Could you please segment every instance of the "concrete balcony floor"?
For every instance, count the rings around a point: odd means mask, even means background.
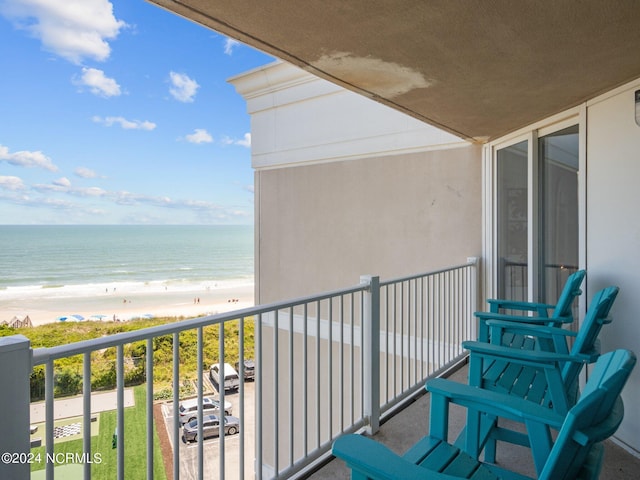
[[[427,392],[382,425],[379,432],[372,438],[385,445],[395,452],[401,454],[406,451],[428,431],[428,425],[430,406],[430,396]],[[605,445],[605,455],[603,468],[600,476],[601,480],[636,480],[640,471],[640,459],[611,441],[607,441]],[[529,449],[500,442],[498,446],[497,462],[502,466],[528,476],[535,478],[535,472]],[[350,479],[349,472],[342,460],[334,459],[307,478],[314,480],[335,479]],[[450,430],[454,439],[465,423],[465,409],[453,406],[450,415]],[[466,382],[468,370],[466,366],[449,377],[455,381]]]

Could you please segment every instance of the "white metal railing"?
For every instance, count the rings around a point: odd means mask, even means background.
[[[393,413],[394,408],[421,389],[427,377],[439,374],[462,356],[461,341],[474,336],[472,319],[477,295],[477,269],[474,262],[444,270],[385,282],[375,277],[362,277],[359,285],[338,291],[169,324],[50,348],[30,349],[28,340],[20,336],[0,338],[0,410],[0,431],[17,433],[1,436],[0,449],[13,457],[1,457],[0,478],[29,478],[29,453],[29,373],[34,365],[45,365],[45,456],[37,460],[45,463],[46,480],[57,478],[54,430],[56,402],[54,398],[55,360],[82,354],[83,360],[82,426],[83,437],[81,460],[84,479],[91,479],[94,465],[91,436],[92,399],[95,393],[91,391],[92,353],[115,346],[117,434],[115,438],[116,464],[110,478],[129,478],[125,447],[131,448],[125,429],[125,345],[146,341],[146,437],[145,446],[136,446],[136,463],[146,461],[146,479],[154,479],[154,465],[166,459],[154,456],[154,432],[163,427],[154,422],[153,356],[154,340],[169,335],[172,343],[173,397],[168,433],[173,445],[171,464],[173,478],[291,478],[329,454],[331,443],[340,434],[366,429],[375,433],[381,420]],[[256,385],[247,384],[241,378],[234,414],[240,418],[240,435],[232,440],[222,434],[216,442],[202,440],[202,408],[198,410],[198,439],[194,453],[182,445],[178,410],[180,383],[180,334],[194,329],[197,333],[197,399],[201,408],[204,394],[204,373],[210,363],[223,363],[228,359],[225,344],[238,341],[239,364],[255,354],[245,350],[245,325],[252,320],[255,326]],[[218,325],[219,348],[218,359],[204,359],[205,327]],[[239,321],[238,338],[225,338],[224,325],[231,321]],[[220,404],[225,404],[224,375],[218,388]]]
[[[256,349],[259,368],[256,387],[257,407],[256,418],[257,464],[263,468],[255,473],[258,478],[288,478],[303,474],[315,463],[329,454],[332,442],[338,435],[364,430],[374,434],[382,420],[408,399],[422,390],[426,379],[439,374],[457,363],[465,354],[461,346],[463,340],[475,337],[473,313],[476,309],[478,283],[476,261],[473,257],[467,264],[433,272],[382,282],[377,277],[363,276],[359,286],[291,303],[262,315],[256,326]]]

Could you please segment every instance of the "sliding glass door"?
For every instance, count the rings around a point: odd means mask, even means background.
[[[498,297],[516,300],[531,300],[550,303],[555,303],[568,275],[577,269],[579,261],[579,222],[578,199],[579,139],[578,125],[574,125],[539,137],[535,131],[525,140],[497,149],[495,153],[495,250]]]
[[[539,222],[538,261],[539,268],[538,287],[540,301],[548,301],[554,303],[568,275],[577,270],[579,261],[578,170],[579,165],[578,150],[578,126],[572,127],[541,137],[538,146],[540,190],[539,195]]]
[[[529,227],[528,190],[528,142],[524,141],[497,151],[496,159],[497,181],[497,188],[496,209],[498,230],[496,243],[498,263],[498,298],[502,298],[514,300],[526,300],[528,296],[528,231]]]

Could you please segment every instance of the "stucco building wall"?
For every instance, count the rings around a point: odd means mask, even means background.
[[[262,303],[310,294],[356,284],[360,274],[377,274],[386,279],[464,263],[467,257],[479,255],[481,251],[481,153],[479,147],[467,146],[458,148],[388,157],[379,157],[260,171],[256,171],[256,249],[258,301]]]

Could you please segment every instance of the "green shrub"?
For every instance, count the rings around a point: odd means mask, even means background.
[[[50,347],[106,336],[125,331],[131,331],[181,320],[174,318],[155,318],[116,323],[110,322],[51,323],[31,328],[0,328],[0,337],[22,333],[30,340],[33,348]],[[168,394],[172,398],[173,368],[173,334],[153,338],[153,372],[155,396]],[[55,380],[55,396],[74,395],[82,391],[83,354],[54,361]],[[181,396],[193,390],[193,382],[197,377],[197,328],[179,333],[179,373],[181,380],[186,382],[181,389]],[[100,351],[93,352],[91,356],[91,388],[97,390],[114,389],[116,385],[116,347],[111,347]],[[124,346],[125,368],[125,386],[136,385],[146,381],[146,366],[147,344],[142,340]],[[210,365],[218,362],[220,325],[212,325],[203,328],[203,367],[206,371]],[[225,361],[232,364],[238,360],[239,340],[239,319],[224,324]],[[29,380],[32,401],[44,399],[45,379],[44,366],[35,366]],[[245,320],[244,338],[246,357],[252,357],[254,344],[254,320]]]

